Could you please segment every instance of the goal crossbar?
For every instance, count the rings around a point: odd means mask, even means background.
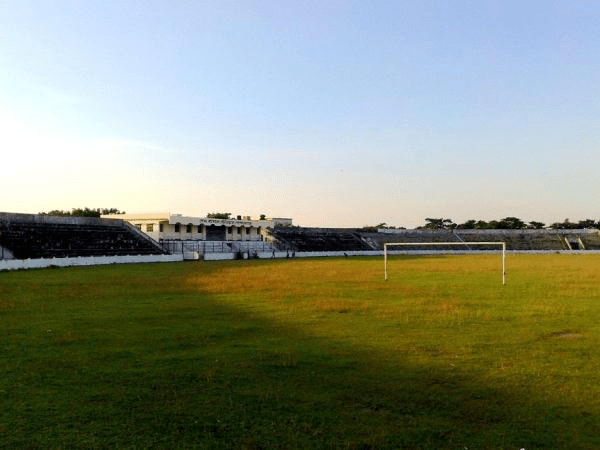
[[[418,242],[410,243],[384,243],[384,280],[388,279],[387,263],[388,255],[388,246],[467,246],[467,247],[476,245],[495,246],[501,246],[502,250],[502,284],[506,285],[506,243],[504,242],[494,241],[496,242],[438,242],[416,243]]]

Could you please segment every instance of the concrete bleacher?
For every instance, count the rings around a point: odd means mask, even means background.
[[[281,251],[283,255],[311,252],[358,252],[381,251],[385,243],[400,242],[415,244],[405,250],[433,250],[428,246],[418,246],[419,243],[443,242],[464,243],[467,250],[498,250],[497,246],[468,246],[468,242],[505,242],[509,251],[551,251],[600,250],[600,231],[595,229],[565,230],[542,229],[538,230],[426,230],[382,230],[371,232],[354,229],[279,227],[270,230],[263,241],[182,241],[162,242],[162,246],[124,220],[7,213],[0,213],[0,261],[18,260],[87,257],[116,257],[130,255],[148,255],[187,254],[198,260],[202,255],[223,253],[253,257],[259,254],[269,256]],[[436,250],[462,250],[457,245],[435,247]]]
[[[279,248],[283,250],[292,250],[301,252],[346,251],[361,251],[372,250],[372,247],[365,242],[356,231],[352,230],[325,229],[311,228],[282,227],[272,229],[272,234],[279,243]]]
[[[565,246],[573,250],[600,250],[600,230],[594,229],[571,229],[569,230],[554,230],[554,232],[561,240]]]
[[[0,213],[0,246],[3,250],[2,255],[7,259],[26,259],[107,256],[142,255],[161,255],[165,253],[156,242],[123,220],[75,217],[59,217],[43,215],[8,213]]]
[[[389,243],[406,243],[415,244],[402,250],[431,250],[431,247],[417,245],[423,243],[462,242],[455,234],[450,231],[444,230],[394,230],[394,233],[375,233],[365,232],[361,233],[364,239],[376,249],[383,250],[384,244]],[[456,250],[456,246],[445,246],[441,245],[435,247],[435,250]]]
[[[600,230],[584,229],[558,230],[551,229],[529,230],[524,230],[456,230],[456,233],[465,240],[477,241],[486,239],[502,241],[506,242],[508,250],[596,250],[600,249]]]
[[[425,246],[419,246],[418,243],[439,242],[465,242],[468,249],[468,242],[505,242],[508,250],[520,251],[535,250],[549,251],[576,250],[600,250],[600,230],[553,230],[549,229],[531,230],[526,229],[506,230],[499,229],[487,230],[431,230],[423,229],[421,230],[397,230],[374,233],[361,233],[364,240],[368,242],[375,248],[382,249],[385,243],[400,242],[417,244],[406,249],[419,250],[432,249]],[[493,246],[488,247],[479,245],[469,249],[474,250],[498,250]],[[458,250],[458,246],[438,246],[436,250]]]
[[[580,233],[579,236],[583,242],[584,246],[586,250],[595,250],[600,249],[600,230],[593,230],[593,232],[589,232],[590,230],[585,230],[584,229],[585,233]]]
[[[495,242],[505,242],[508,250],[562,250],[567,249],[557,235],[549,230],[456,230],[456,235],[466,242],[482,242],[486,241]]]

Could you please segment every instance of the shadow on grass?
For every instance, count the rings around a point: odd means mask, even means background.
[[[381,354],[310,334],[310,330],[275,322],[255,313],[226,306],[199,294],[179,294],[176,301],[162,300],[170,306],[125,317],[103,316],[65,325],[60,337],[55,336],[59,330],[29,341],[30,347],[11,345],[2,362],[5,366],[0,427],[0,443],[5,447],[265,448],[432,448],[600,448],[597,412],[578,411],[571,406],[536,398],[535,390],[529,384],[491,385],[480,375],[456,368],[411,364],[403,354]]]

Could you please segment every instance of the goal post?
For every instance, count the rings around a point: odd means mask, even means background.
[[[388,247],[393,246],[465,246],[473,246],[477,245],[494,246],[499,246],[502,250],[502,285],[506,285],[506,242],[494,242],[438,242],[416,243],[418,242],[410,243],[384,243],[384,278],[387,282],[388,276],[387,266],[388,254]]]

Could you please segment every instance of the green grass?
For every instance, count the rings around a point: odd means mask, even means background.
[[[164,448],[431,448],[471,449],[600,448],[600,255],[508,255],[507,286],[501,286],[499,255],[438,257],[393,257],[389,263],[389,281],[383,281],[383,258],[330,259],[158,264],[0,272],[0,447],[51,448],[63,447]]]

